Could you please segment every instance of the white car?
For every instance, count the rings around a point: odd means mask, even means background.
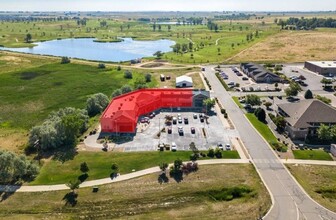
[[[171,151],[177,151],[177,146],[175,142],[172,142],[171,147]]]
[[[231,148],[230,144],[226,144],[225,147],[226,150],[229,151],[231,150]]]

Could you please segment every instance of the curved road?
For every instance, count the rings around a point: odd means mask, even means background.
[[[215,96],[222,102],[235,126],[240,133],[241,139],[244,143],[258,172],[269,191],[272,197],[273,205],[271,209],[263,219],[278,220],[296,220],[300,219],[313,220],[336,220],[336,214],[324,208],[309,197],[285,167],[267,143],[259,134],[249,122],[242,112],[234,102],[228,92],[223,87],[217,78],[215,74],[212,66],[207,66],[204,73],[212,86],[214,96]]]

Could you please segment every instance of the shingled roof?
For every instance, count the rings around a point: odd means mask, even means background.
[[[310,100],[303,100],[297,103],[293,103],[279,104],[278,107],[286,113],[289,117],[286,118],[287,122],[292,126],[298,128],[307,128],[312,126],[308,123],[336,123],[336,109],[326,104],[319,100],[308,99]]]

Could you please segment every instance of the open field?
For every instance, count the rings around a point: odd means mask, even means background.
[[[72,159],[65,162],[64,163],[56,160],[49,160],[45,162],[38,176],[30,185],[45,185],[65,183],[78,178],[82,174],[79,169],[81,163],[86,162],[90,168],[88,180],[92,180],[104,178],[108,178],[111,173],[111,165],[114,163],[118,163],[121,174],[131,173],[133,170],[137,171],[157,166],[163,162],[172,163],[178,158],[184,161],[189,161],[192,153],[191,151],[182,151],[172,152],[143,152],[129,153],[107,152],[81,152]],[[223,158],[232,159],[240,158],[237,151],[222,151]]]
[[[295,159],[312,160],[322,160],[331,161],[333,160],[331,156],[326,152],[322,150],[293,150],[293,152]]]
[[[336,31],[333,29],[319,29],[314,31],[283,31],[278,34],[271,36],[265,40],[258,43],[234,57],[229,61],[233,63],[246,62],[282,62],[286,63],[295,62],[303,62],[309,60],[335,60],[336,56],[336,45],[329,42],[335,42],[336,38]]]
[[[143,74],[150,73],[152,76],[152,82],[147,84],[150,87],[175,87],[175,77],[188,73],[193,79],[195,88],[205,88],[198,73],[199,68],[187,67],[183,67],[175,69],[146,69],[127,67],[126,68],[133,72],[133,80],[128,80],[123,77],[123,74],[126,69],[123,66],[121,71],[117,71],[115,65],[107,64],[107,69],[98,69],[96,62],[73,60],[73,63],[64,65],[60,64],[60,58],[53,58],[42,56],[23,54],[0,52],[0,59],[5,58],[0,64],[0,106],[0,149],[22,150],[27,140],[27,133],[30,128],[42,122],[50,112],[65,107],[85,108],[87,97],[92,94],[100,92],[110,96],[114,90],[126,84],[133,86],[137,78],[142,78]],[[163,82],[159,80],[160,74],[171,75],[171,80]],[[18,65],[13,64],[13,60],[18,60]]]
[[[279,28],[273,24],[262,25],[261,23],[255,24],[243,24],[238,21],[230,23],[222,22],[218,22],[219,26],[218,32],[209,30],[206,25],[171,25],[168,31],[168,25],[162,24],[159,31],[159,25],[156,25],[156,31],[153,30],[153,24],[137,22],[138,21],[127,21],[106,19],[107,26],[102,27],[98,19],[93,18],[88,20],[86,26],[77,25],[77,20],[66,21],[40,22],[42,21],[30,22],[0,22],[0,29],[3,33],[0,37],[0,45],[7,47],[34,47],[34,42],[58,39],[82,37],[93,37],[103,42],[110,41],[114,41],[121,37],[131,37],[140,40],[170,39],[182,44],[186,44],[193,43],[193,52],[178,54],[171,52],[164,55],[163,59],[173,62],[182,63],[196,63],[221,62],[244,49],[249,47],[271,35],[277,32]],[[246,34],[255,33],[257,29],[260,35],[252,41],[246,42]],[[29,32],[32,36],[32,43],[25,43],[25,37]]]
[[[290,171],[305,190],[312,198],[323,206],[335,212],[336,212],[336,181],[335,183],[336,175],[336,171],[335,167],[331,166],[307,165],[286,165]]]
[[[253,125],[260,134],[265,138],[268,143],[274,143],[278,142],[276,138],[270,129],[267,125],[259,121],[253,113],[247,113],[246,116],[248,119]]]
[[[264,215],[270,207],[271,201],[266,189],[263,185],[252,165],[227,165],[205,166],[200,166],[200,170],[185,177],[182,182],[176,183],[174,179],[169,178],[169,183],[158,184],[158,174],[153,174],[123,182],[101,186],[100,185],[98,193],[92,193],[92,188],[86,188],[78,190],[78,201],[76,206],[65,205],[64,197],[68,191],[63,191],[32,193],[16,193],[1,203],[0,210],[0,217],[3,219],[27,219],[44,217],[50,219],[67,219],[71,218],[92,219],[110,219],[114,218],[123,219],[188,219],[198,217],[210,219],[222,219],[225,215],[225,219],[255,219],[260,215]],[[219,192],[216,195],[225,187],[230,188],[237,186],[246,186],[254,191],[249,193],[241,198],[237,198],[230,201],[222,201],[214,199],[209,193]]]

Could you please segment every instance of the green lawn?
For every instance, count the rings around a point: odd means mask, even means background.
[[[322,150],[293,150],[293,152],[295,159],[310,160],[322,160],[331,161],[333,160],[330,155],[326,152]]]
[[[236,104],[239,108],[243,108],[242,104],[239,102],[239,98],[234,96],[232,98]]]
[[[248,119],[258,131],[266,140],[269,143],[279,142],[277,140],[277,139],[272,132],[268,126],[264,123],[259,121],[253,113],[247,113],[246,116]]]
[[[31,185],[52,184],[66,183],[71,180],[76,179],[82,174],[79,170],[81,162],[86,162],[90,168],[88,181],[89,180],[104,178],[109,177],[111,173],[111,167],[112,163],[117,163],[119,166],[121,174],[131,173],[133,169],[137,171],[157,166],[162,162],[173,163],[178,157],[184,161],[188,161],[192,152],[188,151],[179,151],[177,152],[138,152],[134,153],[102,152],[81,152],[71,160],[67,161],[63,163],[59,161],[53,160],[45,162],[38,176],[34,181],[30,183]],[[223,158],[228,158],[235,159],[240,157],[237,151],[223,151]]]

